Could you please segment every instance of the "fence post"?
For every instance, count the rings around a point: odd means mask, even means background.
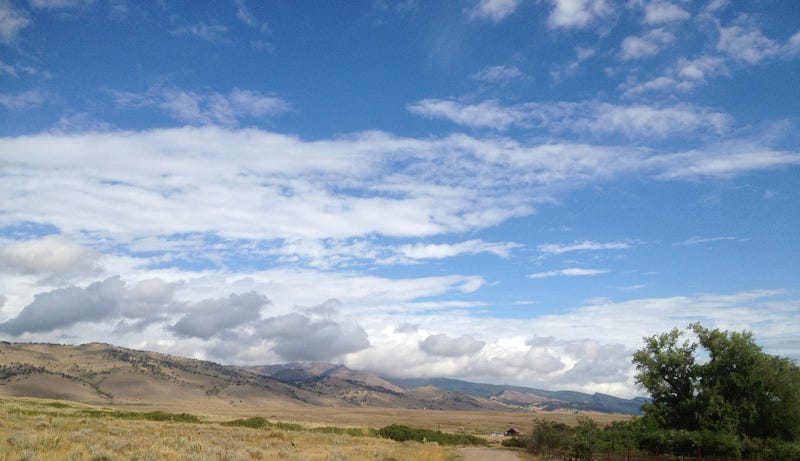
[[[631,460],[630,447],[628,447],[627,450],[626,461],[630,461]]]

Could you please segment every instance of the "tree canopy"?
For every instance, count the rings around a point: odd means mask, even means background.
[[[684,332],[677,329],[645,339],[645,346],[634,353],[633,362],[637,369],[636,380],[650,394],[652,401],[644,407],[645,416],[662,429],[707,432],[734,436],[740,439],[778,439],[789,442],[800,441],[800,367],[790,359],[767,354],[755,342],[751,332],[733,332],[706,329],[699,324],[691,324],[688,329],[694,333],[696,340],[684,339]]]

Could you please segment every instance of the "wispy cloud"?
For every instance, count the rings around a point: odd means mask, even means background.
[[[607,273],[610,271],[603,269],[570,268],[566,268],[566,269],[533,273],[526,276],[532,279],[539,279],[563,276],[573,277],[584,276],[593,276]]]
[[[31,25],[31,21],[27,13],[23,10],[16,7],[10,2],[5,1],[0,3],[0,41],[6,44],[13,43],[21,30]]]
[[[493,83],[502,83],[517,79],[524,77],[523,72],[515,66],[496,65],[484,68],[472,74],[471,78],[478,81]]]
[[[228,32],[228,28],[226,25],[214,23],[209,24],[200,22],[193,24],[178,26],[172,30],[172,34],[178,36],[190,36],[199,38],[212,43],[227,43],[231,40],[227,37]]]
[[[477,128],[489,128],[504,131],[512,127],[537,127],[553,134],[574,133],[599,136],[618,134],[633,138],[650,137],[663,137],[673,134],[701,133],[706,132],[721,134],[727,131],[732,121],[729,115],[704,108],[687,104],[663,107],[643,105],[619,105],[596,101],[547,103],[532,102],[506,106],[495,100],[487,100],[477,103],[467,103],[456,100],[426,99],[406,106],[410,112],[431,118],[445,119],[457,124]]]
[[[27,110],[42,105],[46,99],[43,93],[37,90],[30,90],[15,94],[0,94],[0,106],[1,106],[8,110]]]
[[[638,78],[630,77],[619,86],[624,91],[624,95],[628,97],[637,97],[654,92],[673,92],[688,93],[700,86],[707,85],[714,77],[731,75],[725,60],[722,56],[708,55],[703,55],[694,59],[680,58],[662,75],[642,82]]]
[[[595,251],[618,250],[623,250],[633,248],[632,244],[628,242],[596,242],[587,240],[582,242],[577,242],[565,245],[559,244],[543,244],[538,246],[537,249],[543,253],[552,254],[561,254],[569,252],[582,251]]]
[[[710,243],[727,241],[734,242],[745,242],[750,239],[728,236],[705,237],[694,236],[684,241],[676,244],[677,245],[696,245]]]
[[[180,122],[196,124],[219,124],[229,126],[235,126],[244,118],[260,118],[285,112],[291,108],[289,104],[278,96],[258,91],[244,90],[236,88],[226,94],[209,91],[196,92],[192,91],[186,91],[174,88],[154,87],[144,93],[116,92],[112,93],[116,103],[124,107],[158,107]]]
[[[456,256],[462,254],[470,254],[489,253],[500,257],[507,258],[513,250],[521,246],[515,243],[499,243],[487,242],[480,240],[470,240],[454,244],[425,244],[421,243],[410,245],[402,245],[397,249],[398,253],[404,257],[415,260],[430,259],[441,259]]]

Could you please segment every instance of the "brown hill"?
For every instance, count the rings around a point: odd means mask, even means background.
[[[285,382],[263,374],[232,366],[225,366],[212,362],[185,358],[94,343],[77,346],[65,345],[1,342],[0,347],[0,396],[51,398],[97,404],[157,406],[221,411],[231,407],[248,408],[294,405],[323,407],[371,407],[416,409],[467,410],[507,409],[504,405],[492,400],[434,388],[406,391],[370,373],[354,371],[341,366],[318,364],[271,369],[272,373],[297,378],[292,382]],[[269,367],[256,367],[250,369],[263,372]]]
[[[95,404],[100,403],[120,405],[151,405],[168,406],[191,402],[214,407],[243,403],[242,396],[307,405],[326,405],[331,403],[325,396],[313,394],[264,376],[206,361],[182,358],[94,343],[76,346],[45,344],[16,344],[4,342],[0,344],[0,395],[63,399]]]

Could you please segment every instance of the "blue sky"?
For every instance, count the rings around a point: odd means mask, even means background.
[[[593,0],[365,1],[333,6],[324,2],[130,2],[123,0],[0,1],[0,337],[7,340],[81,343],[93,340],[243,365],[305,360],[333,361],[394,376],[438,376],[635,396],[630,357],[643,337],[698,321],[709,327],[752,331],[766,351],[800,359],[800,205],[800,90],[800,6],[790,1]]]

